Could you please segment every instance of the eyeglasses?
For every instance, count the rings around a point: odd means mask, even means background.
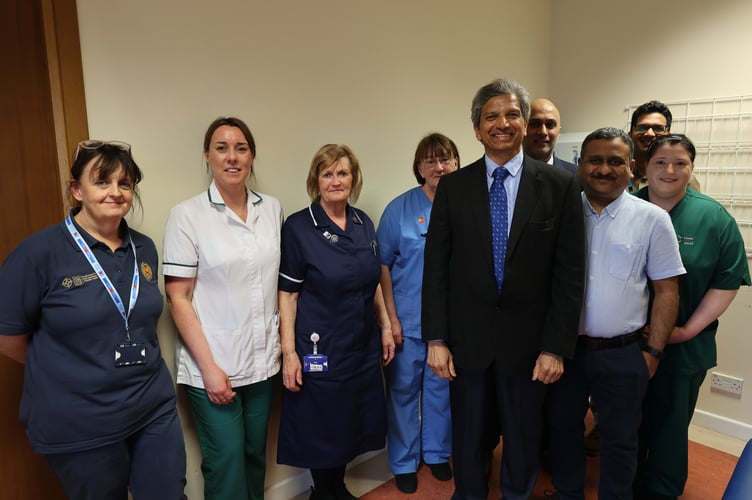
[[[119,141],[108,141],[90,140],[86,140],[78,143],[74,156],[74,161],[77,159],[78,155],[81,150],[90,150],[94,151],[99,149],[106,145],[112,146],[117,148],[125,152],[130,154],[131,150],[131,145],[127,143]]]
[[[454,160],[454,158],[444,157],[439,158],[434,157],[430,158],[426,158],[422,160],[425,165],[429,167],[433,168],[437,167],[439,163],[444,167],[450,166]]]
[[[644,133],[651,129],[652,129],[654,133],[658,134],[662,134],[668,132],[668,128],[666,126],[660,125],[643,124],[639,124],[634,126],[634,131],[638,133]]]

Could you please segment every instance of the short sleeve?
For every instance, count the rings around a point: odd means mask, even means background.
[[[8,256],[0,269],[0,335],[12,335],[31,334],[37,329],[41,313],[41,306],[46,286],[42,262],[36,263],[35,259],[38,253],[29,248],[26,242],[15,248]]]
[[[664,210],[656,207],[655,214],[655,223],[650,238],[649,247],[647,253],[647,261],[646,272],[648,277],[652,280],[658,280],[686,274],[680,255],[676,233],[668,213]]]
[[[279,290],[292,293],[299,292],[302,288],[305,276],[305,258],[299,232],[300,228],[295,226],[295,221],[293,216],[283,224],[281,238],[281,254],[280,271],[278,285]]]
[[[168,276],[191,278],[196,277],[198,268],[198,247],[195,224],[191,220],[191,213],[185,205],[181,204],[172,209],[168,218],[166,225],[163,243],[163,257],[162,274]]]
[[[399,243],[399,228],[397,222],[398,216],[394,201],[388,205],[381,217],[377,231],[377,238],[380,251],[380,258],[381,264],[391,268],[396,259]]]
[[[731,215],[727,213],[723,207],[718,207],[722,212],[719,218],[720,229],[719,234],[719,258],[715,268],[713,276],[709,284],[710,288],[725,290],[735,290],[743,285],[750,286],[750,278],[747,257],[743,239],[736,222]]]

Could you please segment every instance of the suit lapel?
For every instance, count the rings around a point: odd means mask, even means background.
[[[532,214],[538,199],[541,180],[538,177],[538,167],[534,164],[525,158],[523,162],[522,176],[520,180],[516,201],[512,223],[510,229],[507,251],[507,259],[513,254],[523,232]]]
[[[466,223],[476,225],[476,231],[481,236],[486,262],[493,270],[493,253],[491,237],[491,223],[489,205],[488,183],[486,173],[485,157],[481,157],[478,161],[464,168],[472,171],[473,175],[469,179],[470,185],[468,190],[469,198],[467,201],[471,207],[471,219]]]

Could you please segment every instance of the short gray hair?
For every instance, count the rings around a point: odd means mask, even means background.
[[[527,122],[530,116],[530,96],[527,90],[520,84],[513,80],[501,79],[497,79],[480,88],[477,92],[473,99],[471,109],[471,119],[474,126],[479,128],[482,108],[488,100],[499,95],[513,95],[517,97],[524,120]]]

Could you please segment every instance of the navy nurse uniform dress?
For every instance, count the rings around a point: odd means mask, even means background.
[[[299,393],[284,390],[278,445],[278,463],[313,469],[332,468],[345,465],[359,454],[384,447],[386,428],[385,402],[380,362],[381,352],[381,335],[376,320],[373,301],[380,274],[380,263],[374,225],[365,213],[350,206],[346,207],[347,225],[344,231],[332,222],[318,203],[291,215],[282,228],[282,248],[279,290],[298,294],[295,333],[296,352],[300,358],[313,352],[312,332],[319,333],[318,353],[328,355],[328,372],[303,372],[303,384]]]

